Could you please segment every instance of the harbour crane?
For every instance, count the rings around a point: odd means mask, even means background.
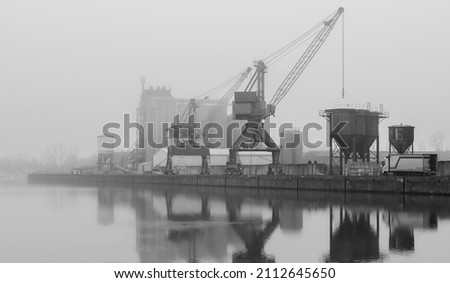
[[[199,138],[207,136],[208,133],[206,132],[199,133],[199,135],[193,136],[193,128],[190,124],[188,120],[190,116],[196,116],[196,110],[200,107],[203,102],[210,98],[209,96],[205,96],[203,99],[199,100],[191,98],[188,104],[183,112],[181,116],[175,117],[174,125],[172,126],[175,134],[179,134],[179,129],[183,128],[188,130],[191,134],[190,140],[192,142]],[[229,103],[233,96],[233,95],[239,88],[248,76],[253,69],[249,66],[246,70],[239,74],[238,79],[234,83],[225,93],[207,114],[205,118],[201,121],[201,125],[205,125],[205,124],[214,120]]]
[[[308,39],[316,34],[315,38],[312,41],[276,91],[273,97],[267,105],[265,99],[265,74],[267,71],[266,63],[262,60],[254,62],[256,70],[247,86],[243,92],[235,92],[233,106],[233,115],[234,119],[247,121],[243,127],[240,135],[234,143],[229,152],[229,160],[227,163],[227,174],[239,174],[241,172],[237,163],[237,155],[239,151],[268,151],[272,153],[272,163],[269,167],[268,174],[283,174],[279,163],[280,149],[264,128],[263,120],[275,114],[276,107],[283,99],[306,68],[325,41],[344,10],[341,6],[340,8],[324,21],[309,31],[297,40],[284,47],[270,56],[272,60],[277,60],[282,56],[291,48],[301,40]],[[265,144],[265,148],[255,147],[261,142]]]
[[[190,101],[182,115],[181,119],[176,115],[173,127],[173,135],[175,139],[175,144],[168,147],[167,154],[165,174],[174,174],[173,165],[173,156],[201,156],[202,160],[202,165],[201,174],[209,174],[209,166],[207,157],[211,155],[208,147],[204,145],[200,145],[196,140],[200,137],[194,133],[195,113],[201,102],[205,101],[209,97],[206,97],[198,103],[195,99],[190,99]],[[201,122],[203,124],[214,120],[217,116],[228,104],[236,90],[240,87],[253,68],[248,67],[245,71],[240,74],[238,79],[226,92],[215,106],[208,113],[206,118]],[[186,141],[181,142],[180,129],[184,128],[188,130]],[[203,132],[199,134],[205,138],[209,133]]]

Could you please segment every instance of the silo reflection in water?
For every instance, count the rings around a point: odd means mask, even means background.
[[[280,218],[280,227],[281,231],[289,233],[297,233],[302,230],[303,226],[303,207],[298,205],[287,202],[281,205],[279,210]]]
[[[389,250],[397,252],[413,252],[415,249],[414,229],[429,230],[433,230],[437,229],[438,223],[438,219],[436,214],[432,212],[428,213],[415,213],[400,211],[389,211],[383,214],[383,221],[389,226]]]
[[[348,210],[344,207],[340,205],[337,217],[337,228],[334,227],[334,220],[335,210],[330,206],[330,249],[329,254],[324,261],[328,262],[362,262],[375,261],[381,259],[379,244],[379,212],[373,213],[369,211],[359,210]],[[375,229],[371,223],[371,218],[375,218]]]

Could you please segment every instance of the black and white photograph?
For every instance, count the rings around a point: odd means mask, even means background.
[[[0,0],[0,265],[19,267],[23,264],[68,264],[74,269],[80,264],[105,263],[119,265],[97,282],[128,278],[206,278],[207,268],[228,266],[218,278],[277,279],[338,279],[340,263],[378,263],[366,268],[390,268],[390,263],[450,263],[450,129],[446,114],[450,109],[450,1],[269,0],[77,0]],[[200,274],[164,277],[154,267],[160,265],[187,270],[198,268]],[[246,276],[239,275],[238,266],[247,271]],[[411,264],[403,267],[414,271]]]

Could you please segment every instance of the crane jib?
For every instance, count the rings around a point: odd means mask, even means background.
[[[326,40],[331,31],[335,25],[340,16],[343,12],[344,8],[339,8],[337,12],[333,16],[330,20],[324,21],[324,25],[320,31],[294,66],[291,70],[288,75],[277,90],[274,95],[269,104],[272,107],[273,113],[267,113],[273,116],[276,107],[279,102],[284,98],[305,69],[308,65],[314,56]]]

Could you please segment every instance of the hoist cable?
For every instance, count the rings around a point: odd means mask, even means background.
[[[345,46],[344,41],[345,43],[344,36],[344,12],[342,15],[342,98],[344,98],[345,94]]]

